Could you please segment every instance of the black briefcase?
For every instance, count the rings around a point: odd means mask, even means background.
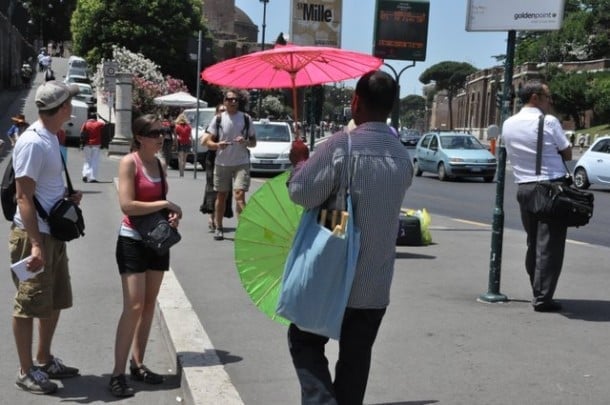
[[[415,216],[411,216],[400,214],[399,219],[399,224],[398,233],[396,241],[396,246],[422,246],[422,239],[420,223],[419,218]]]

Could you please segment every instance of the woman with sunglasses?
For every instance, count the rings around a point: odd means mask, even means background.
[[[161,384],[165,377],[151,371],[143,364],[143,360],[153,318],[156,300],[164,274],[169,268],[170,254],[159,256],[151,249],[145,246],[140,235],[130,221],[129,217],[149,214],[161,210],[167,210],[170,225],[177,227],[182,214],[181,207],[164,198],[164,192],[167,188],[166,175],[162,166],[156,155],[162,148],[164,132],[160,121],[153,115],[144,115],[134,121],[132,127],[133,135],[132,152],[121,159],[119,166],[119,203],[124,216],[121,223],[116,248],[116,258],[121,278],[123,294],[123,308],[116,333],[114,367],[109,384],[109,389],[116,397],[128,397],[134,395],[134,390],[127,384],[124,371],[131,350],[130,369],[131,379],[150,384]]]

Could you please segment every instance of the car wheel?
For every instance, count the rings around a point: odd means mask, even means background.
[[[580,167],[575,170],[574,177],[574,184],[577,188],[581,189],[585,189],[589,188],[590,184],[586,171],[583,167]]]
[[[418,177],[420,177],[421,176],[423,172],[422,171],[419,167],[418,161],[416,160],[414,160],[413,165],[414,175]]]
[[[484,182],[489,183],[493,181],[494,177],[495,176],[487,176],[483,178],[484,180]]]
[[[438,177],[440,181],[446,181],[448,178],[445,166],[443,162],[440,162],[438,166]]]

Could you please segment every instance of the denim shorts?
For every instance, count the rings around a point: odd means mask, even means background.
[[[190,143],[188,144],[183,144],[185,145],[180,144],[177,146],[177,150],[180,152],[187,152],[187,153],[191,151],[191,145]]]
[[[145,246],[141,240],[137,240],[126,236],[119,236],[117,240],[116,249],[116,258],[120,274],[137,273],[142,273],[148,270],[167,271],[169,268],[170,256],[169,251],[166,255],[159,256],[151,249]]]
[[[19,281],[12,271],[14,285],[18,288],[15,298],[13,316],[21,318],[47,318],[51,316],[53,310],[60,310],[72,307],[72,294],[66,247],[66,243],[55,238],[42,232],[41,236],[44,249],[44,271],[25,281]],[[30,255],[31,247],[27,233],[24,230],[12,225],[9,237],[9,250],[11,263],[14,263]]]

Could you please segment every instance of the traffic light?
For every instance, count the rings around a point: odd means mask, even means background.
[[[498,109],[501,109],[502,107],[503,96],[503,92],[499,90],[498,90],[496,94],[496,104]]]

